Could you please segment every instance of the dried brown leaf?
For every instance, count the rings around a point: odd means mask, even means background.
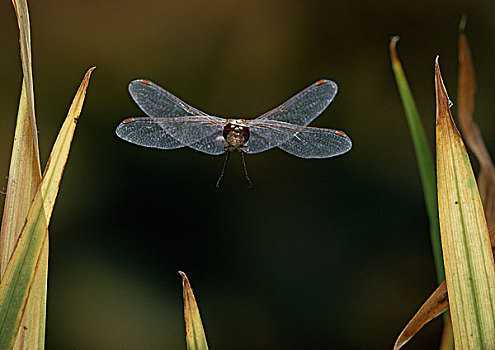
[[[471,57],[470,50],[464,30],[466,21],[464,17],[460,24],[459,33],[459,78],[457,110],[460,128],[462,132],[465,142],[475,155],[480,164],[480,171],[478,177],[478,184],[480,195],[484,208],[488,226],[489,228],[495,224],[495,167],[484,143],[479,127],[473,120],[474,100],[476,89],[475,73]]]
[[[449,306],[447,290],[445,281],[433,292],[433,293],[421,307],[405,327],[398,337],[394,346],[394,350],[398,350],[405,344],[426,324],[447,310]]]

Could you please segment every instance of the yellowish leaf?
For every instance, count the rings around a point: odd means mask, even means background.
[[[32,72],[30,26],[27,2],[15,0],[13,2],[19,29],[19,37],[23,75],[23,81],[10,167],[7,193],[0,237],[0,277],[4,273],[7,263],[11,256],[25,222],[28,211],[41,180],[41,171],[39,155],[38,139],[34,105],[34,93]],[[36,283],[30,294],[22,320],[23,330],[29,330],[18,335],[13,349],[20,349],[44,348],[38,344],[44,344],[46,313],[46,294],[47,272],[48,267],[47,261],[43,268],[38,268],[35,279]],[[44,256],[48,256],[47,245],[44,245]]]
[[[15,250],[7,265],[3,278],[0,284],[0,349],[10,349],[14,345],[15,337],[19,330],[22,316],[25,309],[30,289],[33,287],[33,282],[36,272],[43,264],[44,255],[43,248],[47,243],[47,229],[55,202],[63,172],[69,152],[75,129],[83,104],[90,76],[94,68],[91,68],[86,74],[75,96],[67,116],[54,144],[40,185],[29,210],[25,226],[23,228]]]
[[[41,180],[41,173],[38,168],[33,147],[31,123],[28,111],[25,85],[23,82],[20,100],[9,172],[8,182],[1,228],[0,239],[0,276],[2,276],[16,244],[32,200]]]
[[[495,349],[495,267],[484,213],[476,182],[464,144],[454,124],[450,111],[450,102],[441,75],[437,57],[435,68],[436,114],[437,179],[440,227],[448,293],[456,348],[461,349]]]
[[[181,271],[178,272],[182,277],[184,306],[184,315],[186,331],[186,341],[188,350],[207,350],[208,346],[199,311],[195,298],[188,279],[185,273]]]
[[[41,172],[38,137],[35,113],[34,90],[32,68],[31,43],[31,33],[27,0],[12,0],[16,15],[19,29],[19,37],[21,57],[21,61],[26,90],[27,110],[30,120],[31,131],[35,159],[40,172]]]
[[[28,114],[25,84],[23,83],[19,105],[19,109],[9,172],[8,184],[2,223],[2,230],[0,234],[0,270],[2,275],[12,254],[26,219],[28,211],[41,180],[41,176],[35,156],[33,145],[31,122]],[[39,268],[35,278],[36,283],[31,290],[30,295],[22,321],[22,333],[18,335],[13,349],[27,349],[34,348],[43,349],[38,345],[44,342],[44,332],[46,316],[46,285],[48,268],[47,261],[43,268]],[[43,255],[48,257],[47,245],[45,245]]]

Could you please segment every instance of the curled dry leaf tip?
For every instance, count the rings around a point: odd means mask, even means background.
[[[400,39],[400,37],[396,35],[394,36],[392,36],[390,40],[389,48],[391,59],[393,63],[399,63],[399,59],[397,54],[396,47],[397,43]]]
[[[185,273],[182,271],[178,271],[178,272],[182,278],[183,282],[187,281],[188,282],[189,282],[187,277]]]
[[[466,23],[467,25],[467,20],[468,16],[465,14],[464,13],[461,17],[461,19],[459,23],[459,30],[460,32],[464,32],[465,31]]]

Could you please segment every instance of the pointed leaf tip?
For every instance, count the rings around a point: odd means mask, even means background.
[[[182,271],[178,271],[178,272],[180,275],[182,279],[183,287],[185,284],[189,285],[189,281],[186,274]]]
[[[92,72],[96,69],[96,66],[93,66],[86,72],[80,85],[77,91],[72,104],[70,108],[69,113],[76,121],[79,117],[86,94],[87,89]]]
[[[178,271],[182,278],[184,307],[184,314],[186,333],[187,350],[207,350],[208,347],[205,334],[198,307],[192,290],[188,279],[185,273],[181,271]]]
[[[440,69],[439,56],[437,55],[435,59],[435,80],[436,102],[436,121],[437,125],[445,121],[453,126],[459,136],[460,137],[452,117],[450,110],[451,103],[445,86],[443,80]]]
[[[400,64],[396,48],[397,44],[400,39],[400,37],[396,35],[397,36],[392,36],[390,41],[389,48],[392,64]]]
[[[446,283],[443,282],[419,309],[400,334],[397,339],[393,349],[398,350],[402,348],[413,336],[423,328],[423,326],[447,310],[448,310],[449,306],[448,296]]]

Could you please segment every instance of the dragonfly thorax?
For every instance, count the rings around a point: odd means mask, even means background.
[[[249,139],[250,132],[249,131],[249,127],[245,124],[244,120],[236,119],[229,119],[223,130],[223,136],[230,150],[239,149],[245,145]]]

